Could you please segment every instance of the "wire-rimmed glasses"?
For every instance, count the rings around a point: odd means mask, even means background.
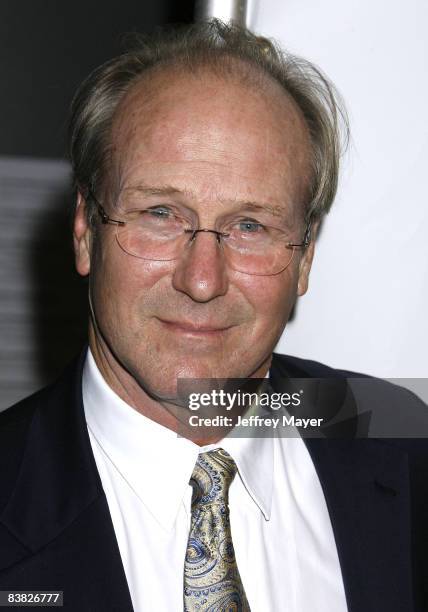
[[[212,233],[223,253],[228,266],[236,271],[252,275],[273,275],[284,271],[290,264],[297,249],[306,249],[311,240],[311,222],[307,224],[302,242],[294,243],[287,232],[280,228],[264,224],[255,219],[246,216],[225,222],[219,230],[202,228],[196,229],[192,227],[189,221],[165,205],[158,205],[127,211],[121,215],[124,219],[111,218],[92,193],[88,193],[96,204],[102,223],[116,225],[116,238],[120,247],[128,254],[141,259],[153,261],[172,261],[180,258],[185,250],[196,238],[199,233]]]

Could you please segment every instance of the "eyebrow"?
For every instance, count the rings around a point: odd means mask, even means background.
[[[182,194],[186,195],[187,193],[180,190],[171,186],[166,185],[166,186],[155,187],[143,185],[136,185],[138,186],[129,187],[124,189],[125,192],[135,192],[142,193],[145,195],[173,195]]]
[[[159,186],[152,186],[142,184],[131,187],[125,188],[123,192],[135,192],[150,196],[151,195],[159,195],[164,196],[181,195],[195,199],[194,195],[189,190],[181,190],[169,185]],[[221,199],[221,203],[232,202],[238,206],[237,212],[240,210],[247,210],[257,212],[268,212],[274,216],[284,218],[287,211],[279,205],[270,204],[244,200],[236,200],[226,201]]]
[[[281,206],[264,203],[264,204],[251,201],[237,201],[241,208],[244,209],[253,211],[258,212],[262,211],[266,211],[270,213],[275,216],[283,218],[286,214],[286,210]]]

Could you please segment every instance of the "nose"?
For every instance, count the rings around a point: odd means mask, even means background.
[[[186,294],[196,302],[207,302],[226,293],[228,289],[228,276],[221,245],[217,235],[214,233],[201,231],[193,236],[189,241],[174,271],[172,282],[174,289]]]

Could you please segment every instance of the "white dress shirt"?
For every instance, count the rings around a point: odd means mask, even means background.
[[[215,445],[200,447],[138,413],[115,394],[103,379],[89,350],[83,374],[83,401],[92,449],[106,496],[135,612],[178,612],[183,609],[183,568],[189,530],[192,489],[189,482],[198,453],[221,446],[232,456],[238,466],[238,473],[230,487],[229,500],[232,537],[239,571],[252,612],[346,612],[347,608],[341,572],[330,519],[319,480],[302,438],[227,438]]]

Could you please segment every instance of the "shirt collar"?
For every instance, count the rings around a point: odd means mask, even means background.
[[[233,458],[238,468],[239,474],[248,493],[260,509],[266,520],[270,519],[271,510],[274,470],[274,452],[273,437],[236,437],[228,436],[216,445],[222,448],[228,452]]]
[[[270,518],[274,466],[273,443],[272,438],[236,438],[228,436],[214,445],[201,447],[146,417],[124,402],[108,385],[101,374],[89,349],[83,372],[82,387],[84,407],[87,426],[108,459],[155,518],[167,531],[173,528],[179,508],[189,491],[189,481],[199,453],[215,448],[224,448],[234,459],[244,486],[267,520]]]

